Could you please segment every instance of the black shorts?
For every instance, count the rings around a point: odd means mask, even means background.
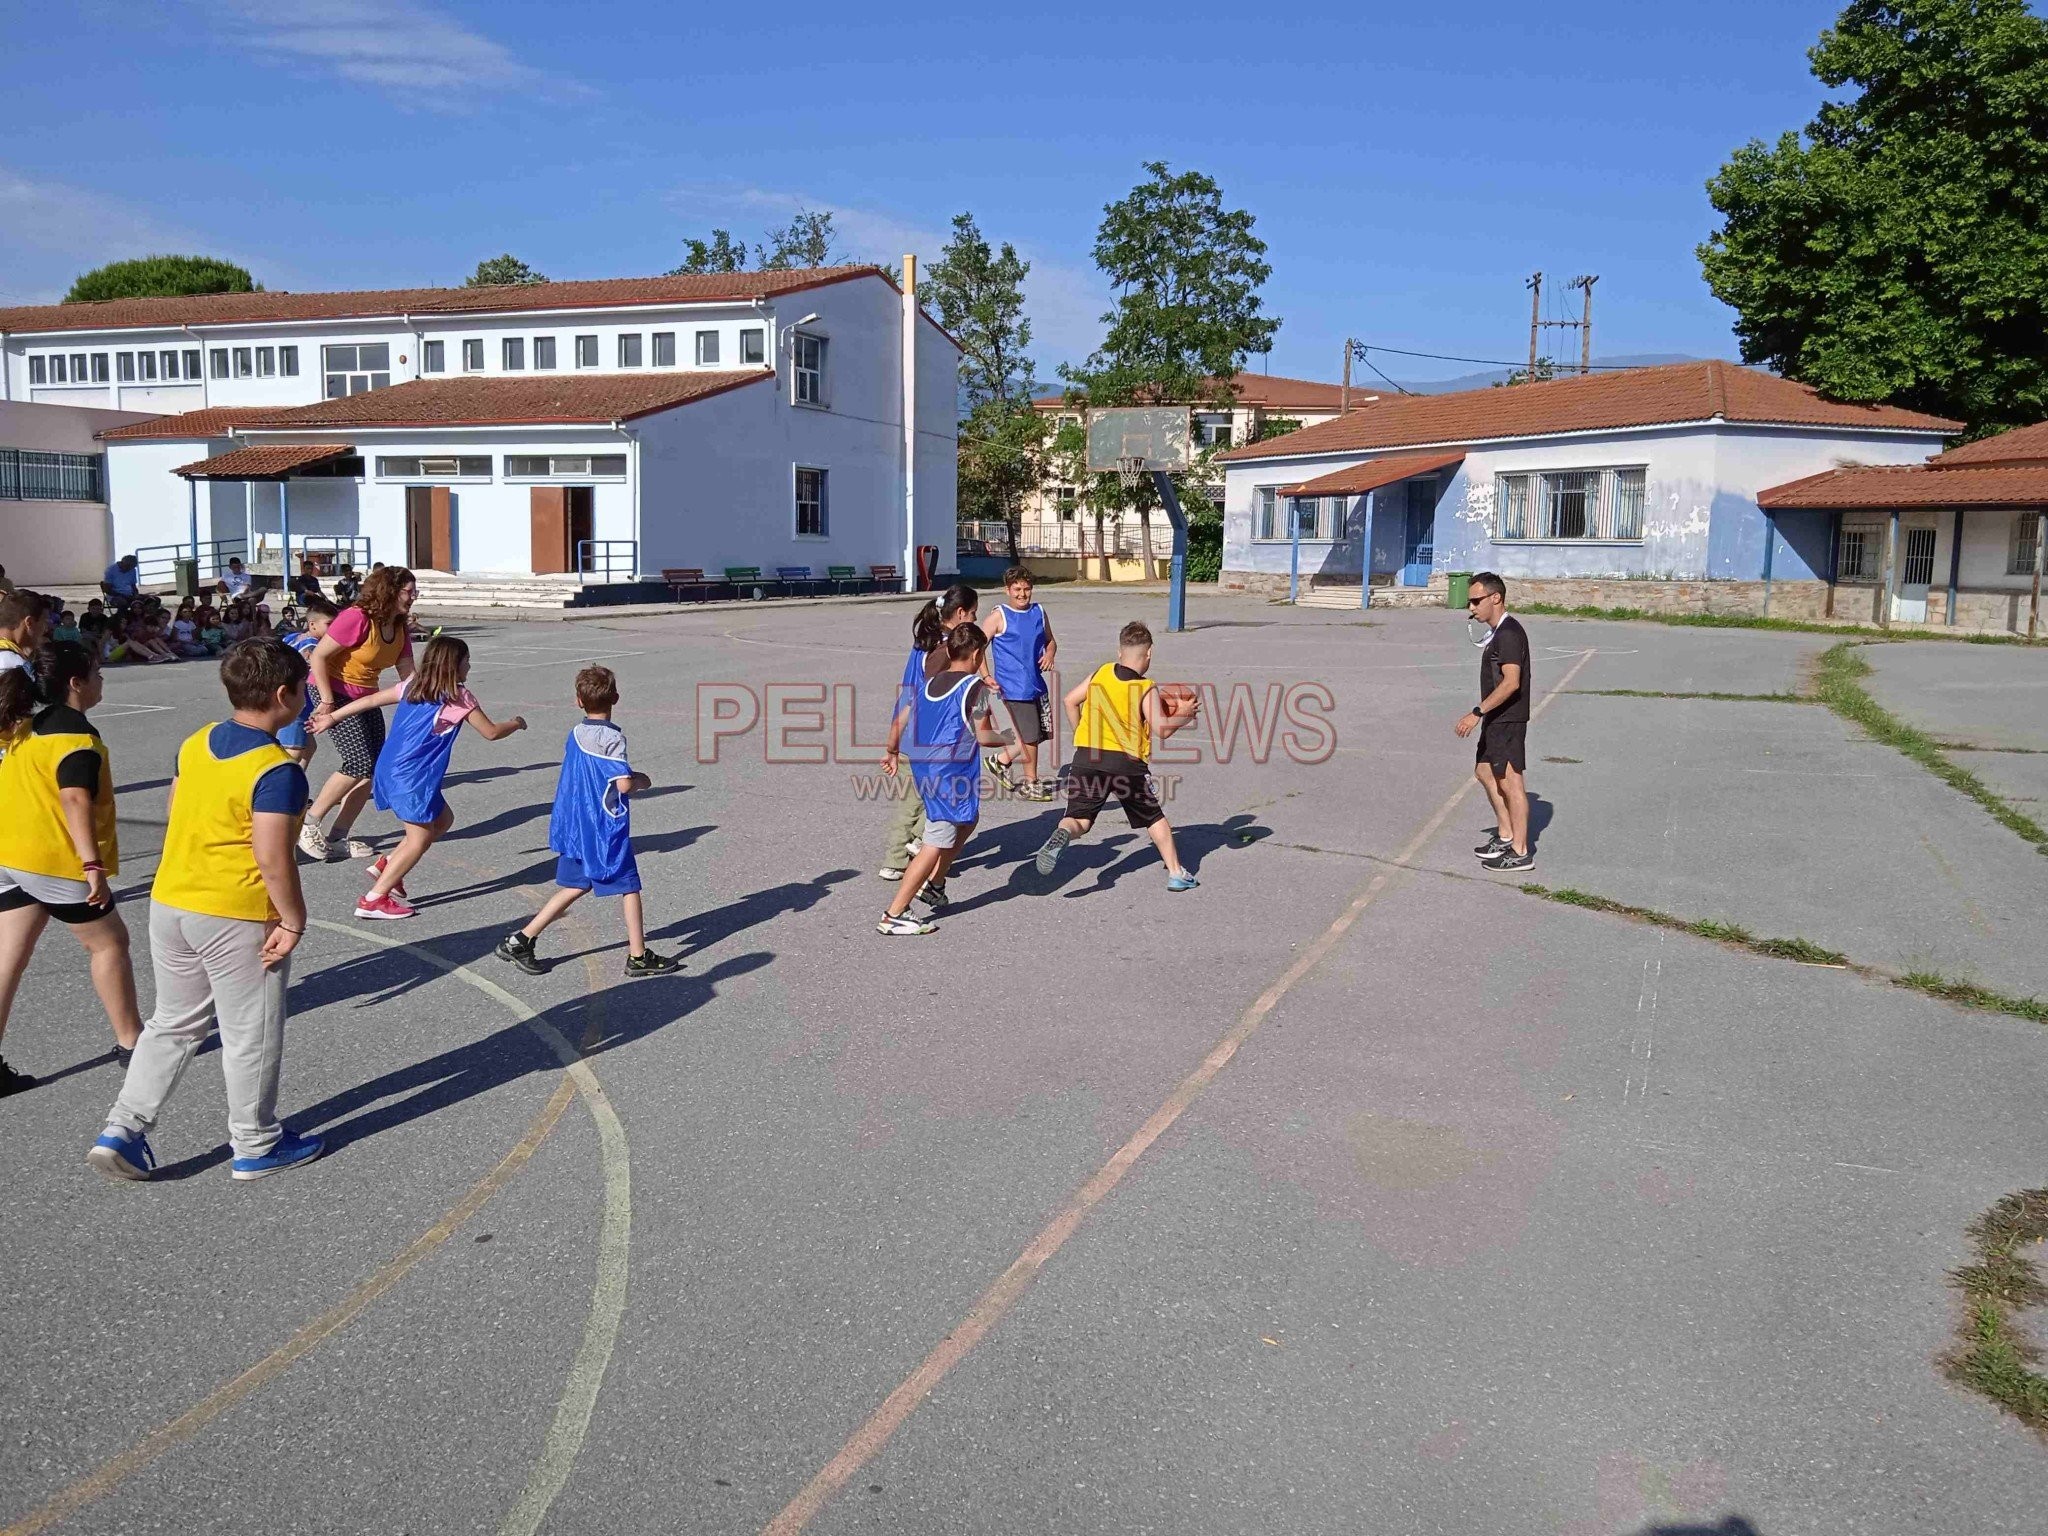
[[[1082,749],[1075,752],[1068,780],[1067,816],[1079,821],[1093,822],[1111,798],[1119,799],[1130,826],[1144,830],[1165,818],[1145,761],[1121,753]]]
[[[335,722],[326,733],[337,749],[340,759],[337,771],[347,777],[360,780],[373,779],[377,759],[385,740],[385,722],[381,709],[371,709]]]
[[[1527,720],[1485,719],[1482,724],[1478,739],[1476,761],[1487,763],[1497,774],[1511,767],[1518,773],[1527,773],[1526,742]]]
[[[48,916],[62,923],[73,925],[84,925],[103,920],[117,909],[113,905],[95,906],[85,902],[69,903],[43,903],[20,886],[15,886],[0,892],[0,912],[9,912],[32,906],[41,906]]]
[[[1035,699],[1017,700],[1004,699],[1003,703],[1011,718],[1019,743],[1035,745],[1048,741],[1050,734],[1050,696],[1046,695]]]

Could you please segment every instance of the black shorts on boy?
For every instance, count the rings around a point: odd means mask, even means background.
[[[1145,761],[1120,752],[1080,749],[1075,752],[1068,780],[1067,816],[1077,821],[1093,823],[1111,798],[1119,800],[1131,828],[1147,829],[1162,819],[1164,814]]]

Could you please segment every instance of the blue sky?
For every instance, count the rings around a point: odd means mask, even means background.
[[[676,263],[682,237],[720,224],[751,235],[803,204],[831,209],[854,257],[933,256],[958,210],[1030,256],[1039,371],[1089,350],[1109,295],[1089,256],[1102,205],[1124,194],[1150,158],[1211,173],[1271,246],[1267,307],[1283,319],[1270,370],[1333,379],[1345,334],[1393,347],[1511,359],[1526,349],[1526,274],[1596,272],[1596,352],[1736,355],[1728,315],[1701,283],[1692,247],[1713,227],[1702,184],[1735,145],[1807,122],[1821,95],[1803,55],[1837,7],[1807,0],[1725,0],[1711,7],[1601,2],[1538,9],[1508,4],[1229,6],[886,7],[786,1],[762,6],[414,3],[410,0],[171,0],[58,4],[0,0],[0,43],[11,58],[8,131],[0,139],[0,303],[58,298],[79,269],[160,248],[231,255],[270,286],[298,290],[459,282],[481,257],[509,249],[556,278],[650,273]],[[1457,375],[1467,367],[1402,360],[1397,377]]]

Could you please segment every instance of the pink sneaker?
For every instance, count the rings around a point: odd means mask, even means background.
[[[414,908],[393,893],[379,898],[367,893],[357,903],[354,914],[357,919],[392,920],[409,919],[416,915]]]
[[[381,878],[388,865],[388,856],[379,856],[368,868],[368,878],[373,886]],[[402,879],[392,887],[392,894],[403,899],[409,895]]]

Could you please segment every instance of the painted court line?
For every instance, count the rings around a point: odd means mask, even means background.
[[[1137,1131],[1092,1176],[973,1305],[963,1318],[766,1527],[762,1536],[795,1536],[878,1454],[936,1386],[1003,1319],[1082,1222],[1112,1192],[1135,1163],[1205,1091],[1293,987],[1320,963],[1360,916],[1437,833],[1478,782],[1468,776],[1394,857],[1390,866],[1365,884],[1331,923],[1258,998]],[[1536,705],[1531,715],[1540,715],[1596,654],[1587,650]]]

